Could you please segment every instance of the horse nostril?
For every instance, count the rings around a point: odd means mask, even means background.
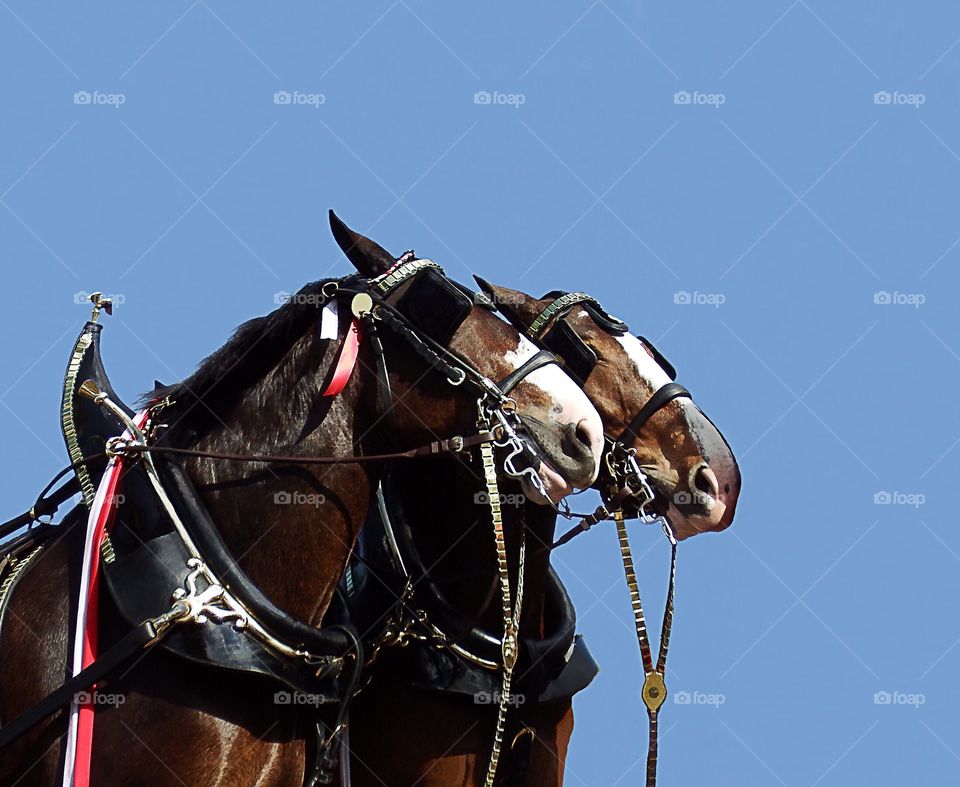
[[[581,420],[576,426],[574,433],[579,442],[588,448],[592,448],[592,437],[585,420]]]
[[[600,457],[603,452],[603,439],[602,425],[599,420],[581,419],[576,425],[573,431],[573,436],[586,461],[594,461],[594,474],[599,468]]]
[[[560,454],[554,458],[566,460],[561,469],[576,487],[584,488],[595,480],[598,469],[602,443],[602,433],[586,418],[575,423],[567,424],[563,429],[559,446]]]
[[[713,470],[706,464],[701,464],[692,471],[691,476],[691,488],[701,495],[715,500],[719,499],[719,482]]]

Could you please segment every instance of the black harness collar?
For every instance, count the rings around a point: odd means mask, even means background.
[[[160,455],[154,462],[172,504],[207,563],[229,591],[272,635],[296,649],[315,654],[321,661],[309,670],[277,655],[251,635],[231,625],[177,626],[159,645],[185,659],[233,670],[271,675],[296,690],[316,690],[317,676],[327,679],[336,677],[351,643],[342,633],[322,630],[299,622],[274,605],[236,564],[185,472],[172,460]],[[132,626],[168,611],[172,594],[185,585],[191,571],[188,565],[190,554],[170,523],[140,463],[124,472],[124,500],[117,510],[112,534],[105,540],[101,565],[110,595],[124,619]],[[102,362],[100,350],[101,324],[87,322],[76,344],[68,366],[62,409],[63,430],[68,450],[74,461],[97,456],[107,439],[117,434],[118,424],[105,409],[79,393],[81,382],[91,380],[127,414],[133,411],[116,398]],[[106,458],[78,469],[85,504],[89,507],[88,488],[96,489],[106,467]],[[334,696],[343,695],[343,686],[328,685],[323,688]]]
[[[61,418],[66,443],[86,506],[90,507],[108,460],[101,448],[131,457],[114,438],[119,422],[134,436],[142,461],[125,468],[124,495],[111,536],[103,541],[101,566],[110,594],[122,617],[134,628],[94,662],[0,733],[3,746],[70,700],[76,690],[85,689],[139,649],[156,643],[186,659],[232,670],[265,674],[291,687],[323,695],[339,704],[338,718],[329,737],[319,725],[318,761],[309,783],[329,774],[349,700],[354,695],[363,662],[362,648],[353,628],[335,625],[321,630],[292,618],[273,604],[236,564],[185,473],[172,459],[150,452],[151,432],[142,433],[114,392],[100,360],[98,307],[76,342],[65,377]],[[473,306],[461,289],[450,285],[435,262],[413,259],[410,253],[382,277],[368,281],[351,277],[343,293],[352,294],[354,315],[371,323],[379,316],[455,386],[466,383],[477,393],[482,423],[497,415],[503,433],[517,439],[504,411],[508,395],[469,364],[443,346]],[[408,288],[395,305],[387,298],[400,283],[418,274],[424,277],[430,297],[441,299],[439,314],[428,314],[415,288]],[[56,507],[72,484],[45,498],[43,492],[37,504]],[[528,372],[556,359],[538,355],[520,371]],[[186,620],[202,624],[212,617],[228,625],[176,626]],[[353,655],[354,669],[340,680],[348,653]],[[224,459],[263,462],[271,458],[224,456]],[[79,505],[68,519],[72,524],[83,519]],[[151,405],[148,423],[166,403]],[[336,298],[339,282],[329,293],[324,282],[323,296]],[[28,524],[38,517],[37,506],[26,515]],[[464,439],[441,441],[454,450]],[[2,528],[19,526],[20,516]],[[484,441],[492,439],[493,431],[486,431]],[[508,380],[510,387],[523,377]]]

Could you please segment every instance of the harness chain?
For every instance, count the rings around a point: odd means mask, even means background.
[[[480,446],[484,475],[492,518],[501,590],[504,631],[502,648],[503,666],[502,688],[499,699],[496,725],[491,755],[484,783],[485,787],[493,786],[501,753],[508,707],[510,703],[513,671],[518,657],[518,639],[519,621],[522,604],[526,538],[522,530],[518,568],[516,604],[512,609],[505,537],[503,525],[498,482],[492,447],[488,442]]]
[[[630,595],[645,676],[642,692],[642,697],[648,713],[649,734],[646,787],[655,787],[658,749],[658,713],[667,695],[664,677],[673,616],[676,569],[676,540],[667,525],[663,529],[671,544],[671,565],[657,663],[654,668],[649,639],[627,531],[622,510],[617,509],[613,514],[617,529],[625,575]]]

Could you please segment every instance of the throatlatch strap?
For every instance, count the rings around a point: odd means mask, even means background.
[[[657,662],[654,668],[647,629],[627,531],[622,510],[617,510],[613,514],[616,524],[621,550],[621,555],[635,619],[636,630],[645,676],[642,692],[642,697],[648,713],[649,733],[646,787],[655,787],[658,750],[658,713],[667,695],[664,677],[673,616],[674,594],[676,571],[676,540],[665,527],[665,532],[671,544],[671,560],[669,582]]]

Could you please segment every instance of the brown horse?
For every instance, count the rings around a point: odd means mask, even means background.
[[[351,710],[352,779],[355,787],[373,785],[447,787],[482,785],[491,748],[495,710],[448,694],[431,693],[409,685],[402,671],[380,670],[370,688],[358,697]],[[678,539],[730,526],[740,489],[740,473],[728,444],[712,423],[689,398],[675,398],[653,413],[631,443],[656,495],[648,510],[667,516]],[[600,412],[606,435],[615,440],[672,375],[669,365],[649,342],[610,328],[604,314],[576,305],[556,316],[550,330],[572,330],[576,342],[588,349],[592,361],[582,373],[584,390]],[[445,478],[446,497],[408,500],[412,520],[430,555],[441,555],[434,569],[441,578],[459,572],[444,586],[450,601],[468,617],[482,604],[489,577],[493,571],[484,512],[463,504],[463,490],[477,485],[468,466]],[[518,773],[506,740],[498,784],[556,787],[562,784],[566,751],[574,723],[570,699],[547,704],[522,703],[513,712],[512,730],[528,727],[535,735]],[[540,507],[505,508],[515,529],[522,520],[535,548],[527,555],[527,593],[521,625],[524,636],[541,636],[546,628],[544,596],[556,515]],[[517,327],[526,332],[557,296],[540,299],[480,281],[482,288]],[[483,619],[493,634],[503,629],[495,614]],[[469,535],[453,547],[450,533]],[[574,360],[555,345],[557,352],[574,367]]]
[[[274,313],[246,324],[187,381],[162,392],[175,402],[165,413],[164,444],[207,451],[308,456],[345,456],[386,452],[474,430],[477,399],[435,373],[410,344],[380,328],[393,398],[390,428],[386,430],[378,396],[380,389],[369,344],[362,343],[358,366],[345,389],[335,398],[324,397],[341,343],[317,340],[317,322],[326,289],[321,282],[307,287]],[[302,783],[310,755],[310,731],[300,708],[275,703],[276,685],[259,677],[227,674],[187,662],[156,648],[105,684],[104,690],[126,699],[121,705],[97,708],[91,782],[98,785],[289,785]],[[380,473],[378,465],[275,467],[271,472],[196,458],[183,463],[237,563],[272,602],[300,621],[319,626],[364,518]],[[47,546],[15,588],[0,633],[0,664],[4,664],[0,713],[5,721],[15,717],[64,682],[83,529],[75,526]],[[541,483],[524,476],[527,491],[557,499],[594,479],[599,463],[601,428],[596,412],[571,380],[548,366],[530,374],[511,393],[521,420],[537,438],[523,441],[539,460],[533,468]],[[454,330],[446,347],[489,380],[505,379],[523,363],[522,337],[484,308],[474,306]],[[61,713],[33,729],[0,756],[0,784],[49,785],[58,782],[65,720]],[[395,261],[382,248],[333,221],[336,238],[355,265],[369,277]],[[101,638],[109,642],[117,635],[114,615],[105,597]],[[401,288],[412,293],[418,285],[415,275]],[[417,482],[426,494],[431,478],[423,475]]]

